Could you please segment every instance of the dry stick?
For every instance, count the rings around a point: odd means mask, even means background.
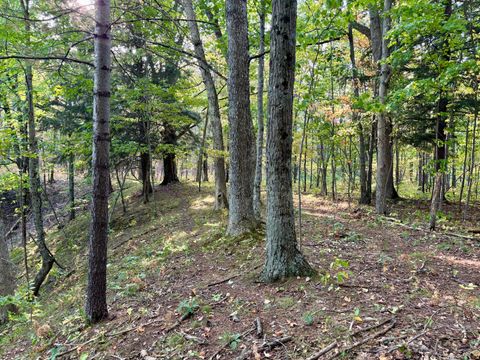
[[[386,319],[385,320],[377,324],[360,329],[351,334],[352,337],[357,335],[363,332],[366,332],[376,328],[380,327],[389,322],[394,321],[395,321],[395,317],[390,318]]]
[[[238,273],[229,277],[207,285],[207,287],[211,287],[225,283],[235,278],[239,277],[244,273]],[[261,267],[263,265],[261,264],[256,266],[251,270],[253,271]]]
[[[366,337],[366,338],[354,343],[351,345],[345,348],[338,351],[330,357],[329,356],[328,360],[334,359],[342,354],[350,351],[357,347],[358,347],[386,333],[392,329],[395,325],[396,324],[395,320],[392,320],[391,324],[387,327],[374,333],[370,336]]]
[[[335,341],[333,342],[315,354],[309,357],[307,360],[316,360],[318,359],[323,355],[334,349],[337,345],[337,342]]]
[[[411,226],[403,223],[398,219],[390,217],[382,217],[385,219],[390,222],[403,227],[413,230],[417,231],[421,231],[429,233],[430,231],[424,228]],[[451,232],[442,232],[436,231],[436,233],[443,234],[449,236],[457,237],[469,240],[480,241],[479,237],[470,236]]]
[[[164,320],[160,320],[156,319],[158,320],[153,320],[144,324],[143,324],[129,328],[126,329],[115,333],[107,334],[102,334],[87,341],[81,344],[63,352],[56,356],[61,357],[80,349],[104,336],[107,337],[114,337],[122,335],[130,332],[137,329],[151,325],[158,322],[162,321]]]
[[[410,338],[406,343],[402,343],[395,345],[391,347],[387,350],[387,354],[392,352],[401,347],[405,344],[405,345],[409,345],[411,343],[415,340],[421,337],[427,333],[427,331],[422,331],[422,332]]]
[[[283,346],[285,342],[286,343],[291,341],[293,337],[289,336],[285,336],[285,337],[279,339],[275,339],[266,343],[265,343],[258,348],[257,351],[261,351],[270,350],[278,346]],[[250,350],[248,351],[243,351],[241,355],[236,358],[236,360],[245,360],[250,358],[254,351]]]

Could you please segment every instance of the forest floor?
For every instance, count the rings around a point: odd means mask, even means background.
[[[373,207],[361,207],[312,195],[303,195],[302,250],[319,274],[311,278],[296,278],[273,284],[259,283],[258,277],[264,258],[264,234],[262,230],[240,238],[224,237],[227,220],[226,212],[214,212],[211,184],[199,192],[194,184],[187,183],[158,188],[153,202],[144,205],[139,194],[131,191],[126,215],[117,206],[110,235],[108,274],[108,300],[111,319],[94,326],[86,326],[83,310],[84,290],[86,279],[86,244],[89,216],[86,211],[62,229],[50,228],[48,240],[58,259],[67,269],[53,271],[38,301],[22,305],[28,316],[20,316],[5,327],[0,327],[0,358],[5,359],[41,358],[46,359],[292,359],[427,359],[480,359],[480,237],[467,233],[467,228],[479,226],[474,223],[462,223],[454,206],[445,206],[439,222],[442,229],[434,233],[425,230],[429,204],[421,201],[402,201],[392,205],[390,218],[374,216]],[[16,262],[21,263],[21,252],[15,249],[13,255]],[[480,219],[480,210],[475,208],[471,218]],[[262,323],[262,334],[257,334],[256,321]],[[329,345],[331,349],[324,355],[317,354]]]

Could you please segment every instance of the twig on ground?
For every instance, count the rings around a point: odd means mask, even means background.
[[[283,346],[286,343],[292,340],[292,336],[286,336],[279,339],[275,339],[271,341],[267,342],[263,344],[259,347],[258,346],[257,351],[263,351],[270,350],[274,348],[279,346]],[[235,359],[238,360],[245,360],[250,358],[253,352],[252,350],[246,350],[246,349]]]
[[[238,273],[231,276],[213,283],[208,284],[207,287],[211,287],[225,283],[233,279],[240,277],[244,273]],[[253,271],[261,267],[263,265],[261,264],[260,264],[251,269]]]
[[[334,341],[327,346],[322,349],[318,352],[306,359],[309,360],[316,360],[320,358],[323,355],[334,349],[336,346],[337,348],[337,343],[338,342]]]
[[[377,324],[366,327],[358,330],[351,334],[352,338],[353,337],[363,332],[366,332],[377,328],[382,326],[387,323],[395,320],[395,317],[393,317],[384,320]]]
[[[367,337],[363,339],[356,342],[349,346],[339,350],[327,359],[329,359],[329,360],[333,359],[358,347],[384,334],[391,330],[395,325],[396,323],[395,319],[392,319],[390,325],[383,329],[378,331]]]
[[[58,354],[57,356],[60,357],[64,356],[78,350],[91,343],[101,338],[102,337],[114,337],[122,335],[138,329],[144,327],[151,325],[158,322],[162,321],[164,320],[152,320],[154,321],[147,322],[147,323],[136,326],[114,333],[112,333],[102,334],[93,338],[92,338],[85,342],[70,349]]]
[[[398,344],[391,347],[387,350],[387,354],[392,352],[401,347],[404,345],[408,345],[417,339],[421,337],[427,333],[427,331],[425,330],[420,333],[412,337],[405,343],[403,342]]]

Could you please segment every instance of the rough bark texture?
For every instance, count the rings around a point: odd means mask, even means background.
[[[5,230],[1,212],[0,215],[0,297],[4,296],[13,295],[15,288],[15,279],[13,275],[12,268],[7,245],[6,239],[4,236]],[[13,305],[7,305],[9,306],[0,307],[0,324],[5,323],[8,319],[8,311],[12,312],[16,310]]]
[[[36,297],[39,293],[40,288],[54,264],[54,259],[46,245],[43,221],[43,207],[41,193],[42,189],[39,171],[39,161],[38,156],[31,156],[29,159],[29,179],[31,203],[36,233],[36,241],[42,260],[42,265],[34,280],[32,291]],[[26,69],[27,99],[28,107],[28,132],[29,150],[31,154],[38,154],[38,147],[36,135],[33,101],[32,67],[27,64]]]
[[[28,168],[30,191],[30,199],[37,239],[37,246],[42,259],[42,265],[34,280],[32,292],[36,297],[39,293],[40,288],[47,276],[53,265],[54,261],[53,257],[48,250],[46,245],[43,221],[43,210],[41,193],[42,189],[41,184],[39,168],[38,145],[36,135],[36,130],[33,97],[33,72],[31,64],[27,63],[25,69],[26,98],[27,102],[28,150],[33,156],[28,157]],[[29,12],[29,2],[21,2],[25,20],[25,30],[28,35],[30,31]],[[27,43],[30,41],[27,38]]]
[[[378,114],[377,121],[377,166],[376,189],[376,210],[377,214],[384,214],[386,211],[386,199],[387,183],[389,179],[389,173],[392,171],[390,158],[391,146],[388,134],[388,121],[386,113],[383,111]],[[388,64],[384,62],[381,65],[379,91],[379,99],[382,104],[386,103],[389,75],[390,77],[390,69]],[[389,54],[388,43],[386,35],[390,28],[390,17],[388,15],[383,17],[382,36],[382,60],[386,60]],[[392,4],[391,0],[384,0],[384,12],[389,13]]]
[[[264,119],[263,102],[264,98],[263,94],[264,86],[264,54],[258,58],[258,74],[257,97],[257,121],[258,127],[256,145],[256,160],[253,201],[254,209],[254,213],[257,219],[260,219],[261,215],[261,194],[262,172],[263,151],[264,133]],[[263,54],[265,50],[265,46],[264,42],[265,38],[265,0],[261,0],[260,5],[259,17],[260,23],[260,38],[259,53]]]
[[[93,195],[91,211],[92,216],[91,231],[89,242],[88,277],[87,294],[85,309],[89,322],[97,322],[108,317],[108,312],[106,298],[106,278],[108,227],[109,170],[109,155],[110,133],[109,123],[110,117],[110,77],[111,69],[110,0],[95,0],[95,18],[96,22],[94,43],[95,59],[94,94],[93,115],[94,124],[92,164],[93,168]]]
[[[229,130],[229,143],[230,163],[229,180],[230,184],[229,195],[229,219],[227,233],[236,236],[252,230],[257,224],[253,209],[253,192],[255,164],[255,154],[253,130],[250,109],[249,57],[248,48],[248,36],[247,7],[246,0],[226,0],[226,14],[228,38],[228,94],[229,104],[228,108]]]
[[[191,0],[183,0],[183,4],[186,16],[189,24],[191,40],[194,46],[194,50],[197,57],[203,80],[207,93],[210,125],[213,137],[214,159],[215,187],[215,209],[228,208],[228,202],[227,193],[225,164],[224,151],[224,144],[217,90],[210,70],[207,63],[196,20],[195,14]]]
[[[273,0],[270,70],[268,105],[267,145],[266,149],[267,167],[267,232],[266,259],[263,271],[261,276],[264,281],[271,282],[290,276],[305,275],[313,274],[313,270],[297,247],[294,216],[291,169],[292,141],[292,123],[295,53],[296,23],[296,9],[297,5],[295,0]]]
[[[359,157],[360,189],[360,195],[359,204],[369,204],[370,200],[367,196],[367,183],[366,160],[366,149],[364,132],[360,117],[357,111],[353,109],[352,117],[352,121],[357,126],[359,138]],[[354,95],[357,99],[360,93],[359,88],[359,83],[356,64],[354,42],[352,26],[350,23],[348,31],[349,47],[350,59],[352,67],[352,78]]]
[[[69,220],[71,220],[75,219],[75,181],[75,171],[74,164],[75,156],[72,150],[71,151],[69,155],[68,166],[68,173],[69,195],[69,204],[70,208],[69,215]]]
[[[177,171],[177,166],[176,155],[174,151],[169,150],[163,155],[164,173],[164,178],[160,185],[166,185],[179,182]],[[163,140],[164,144],[171,145],[170,149],[174,149],[176,147],[178,138],[175,128],[170,124],[165,122],[164,127],[163,136]]]

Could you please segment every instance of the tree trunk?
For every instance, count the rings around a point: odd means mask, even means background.
[[[366,160],[366,153],[365,138],[362,124],[358,112],[354,109],[352,113],[352,122],[357,125],[358,132],[359,136],[359,158],[360,172],[360,195],[359,204],[369,204],[371,200],[367,198],[367,183]],[[354,98],[358,98],[360,93],[359,88],[359,82],[357,74],[357,70],[355,56],[354,40],[353,35],[352,25],[349,24],[348,32],[350,59],[352,67],[352,78],[354,94]]]
[[[15,286],[15,279],[13,275],[12,267],[7,244],[7,240],[5,237],[5,230],[4,226],[3,217],[0,212],[0,297],[6,296],[14,294]],[[16,311],[16,307],[10,304],[6,306],[0,306],[0,325],[8,321],[8,312],[12,312]]]
[[[91,231],[89,242],[88,277],[86,304],[85,309],[88,320],[93,323],[100,321],[108,316],[106,296],[107,272],[108,210],[109,187],[110,179],[109,171],[110,117],[110,97],[111,93],[110,84],[111,63],[110,10],[110,0],[95,0],[95,33],[94,42],[95,64],[93,115],[94,119],[92,164],[93,170],[93,195],[91,211],[92,216]]]
[[[256,227],[257,223],[253,209],[253,192],[255,165],[254,142],[250,106],[249,63],[248,40],[247,5],[245,0],[226,0],[226,14],[228,38],[228,96],[229,142],[230,162],[229,183],[230,181],[228,234],[236,236],[252,230]]]
[[[178,174],[177,170],[176,157],[174,150],[177,144],[177,135],[176,130],[171,124],[165,123],[164,128],[163,139],[165,144],[170,145],[167,149],[163,156],[164,172],[164,176],[163,180],[160,185],[164,186],[171,183],[175,183],[179,182]]]
[[[144,197],[144,201],[146,204],[149,200],[149,196],[153,191],[151,180],[151,162],[150,155],[148,151],[142,151],[140,154],[140,172],[142,184],[142,194]]]
[[[264,88],[264,55],[261,55],[258,60],[258,70],[257,101],[257,121],[258,127],[256,143],[256,161],[253,200],[253,204],[255,217],[259,220],[261,216],[261,194],[262,172],[263,151],[264,131],[264,117],[263,104],[264,98],[263,94]],[[260,19],[260,36],[259,53],[263,54],[265,50],[265,0],[260,0],[259,21]]]
[[[201,71],[203,81],[207,92],[209,115],[213,138],[213,147],[215,151],[214,165],[215,179],[215,209],[228,208],[227,189],[226,182],[227,182],[225,165],[223,133],[217,92],[213,78],[207,63],[200,35],[196,21],[196,17],[191,0],[183,0],[184,10],[189,24],[191,38]]]
[[[75,218],[75,169],[74,167],[75,155],[72,148],[70,152],[68,160],[68,173],[69,195],[69,205],[70,209],[69,214],[69,220],[74,220]]]
[[[376,135],[377,125],[376,118],[374,115],[373,121],[371,127],[371,131],[369,139],[368,160],[367,184],[366,193],[366,203],[370,205],[372,198],[372,193],[373,171],[373,160],[375,152],[376,146]]]
[[[296,42],[296,0],[273,0],[270,67],[268,106],[267,146],[266,150],[267,164],[267,234],[266,259],[261,278],[265,281],[270,282],[290,276],[310,275],[314,272],[302,254],[297,247],[294,216],[291,169],[293,97]]]
[[[382,111],[378,114],[377,121],[377,167],[376,190],[376,210],[377,214],[385,214],[386,210],[386,202],[389,177],[390,172],[392,172],[389,152],[391,152],[391,146],[389,136],[389,126],[386,111]],[[382,37],[382,61],[380,74],[379,95],[379,99],[382,105],[385,105],[390,74],[390,66],[385,62],[389,55],[388,42],[386,35],[390,28],[390,18],[388,14],[392,5],[392,0],[384,0],[384,13],[388,15],[383,16]]]
[[[440,205],[441,199],[441,195],[442,181],[443,177],[442,173],[438,172],[436,175],[433,194],[432,197],[430,213],[430,219],[429,226],[430,230],[435,230],[436,228],[436,215]]]

